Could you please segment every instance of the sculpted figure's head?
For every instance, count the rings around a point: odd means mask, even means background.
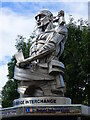
[[[53,21],[53,15],[50,11],[46,10],[43,10],[39,12],[35,17],[38,29],[39,28],[43,28],[45,30],[49,24],[51,24]],[[49,25],[49,27],[50,27],[50,26]]]

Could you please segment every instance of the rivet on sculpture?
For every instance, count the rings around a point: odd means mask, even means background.
[[[14,75],[14,77],[15,79],[20,81],[20,84],[18,88],[18,92],[19,92],[21,97],[48,97],[53,96],[60,97],[64,96],[64,90],[65,86],[63,78],[65,68],[63,63],[60,61],[60,57],[64,50],[64,45],[67,39],[67,29],[65,25],[64,16],[64,11],[59,11],[57,16],[53,16],[53,15],[50,11],[46,10],[41,10],[35,17],[36,23],[37,25],[35,38],[33,40],[31,44],[30,51],[30,57],[26,59],[24,59],[23,55],[21,52],[16,54],[15,57],[17,61],[15,68]],[[59,24],[55,26],[54,23],[58,23]]]

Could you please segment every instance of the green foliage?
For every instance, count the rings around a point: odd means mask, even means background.
[[[70,24],[68,24],[68,39],[65,46],[65,50],[63,55],[62,57],[65,64],[66,69],[65,70],[65,78],[67,90],[66,91],[66,96],[70,97],[72,99],[72,103],[77,103],[88,104],[86,105],[90,104],[88,102],[89,98],[87,97],[88,95],[89,89],[87,90],[88,92],[86,92],[87,87],[86,82],[87,84],[87,78],[86,80],[87,75],[89,72],[89,64],[90,64],[89,62],[90,58],[89,60],[88,46],[90,37],[88,37],[88,26],[84,27],[80,26],[81,25],[76,26],[76,24],[72,23]]]
[[[30,47],[30,42],[32,38],[32,36],[30,36],[30,37],[27,41],[26,43],[25,40],[27,39],[22,36],[18,35],[17,39],[16,40],[16,45],[15,45],[17,50],[19,51],[17,52],[22,51],[25,58],[29,57]]]
[[[19,97],[19,94],[17,92],[18,82],[15,80],[8,80],[6,84],[3,89],[2,94],[2,98],[3,102],[2,100],[2,106],[5,107],[9,107],[13,105],[13,102],[12,101],[18,97]]]
[[[8,64],[8,73],[7,77],[10,79],[13,79],[14,73],[14,69],[16,62],[16,60],[14,56],[13,55],[10,62],[8,62],[7,66]]]

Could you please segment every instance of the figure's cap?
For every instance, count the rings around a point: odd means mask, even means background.
[[[39,12],[38,13],[35,17],[38,29],[39,28],[43,26],[48,25],[52,20],[53,22],[53,14],[48,10],[42,10]]]
[[[35,17],[36,20],[37,18],[37,16],[41,15],[48,16],[50,18],[54,17],[53,16],[53,14],[48,10],[42,10],[39,12],[38,13]]]

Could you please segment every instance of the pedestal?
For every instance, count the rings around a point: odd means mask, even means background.
[[[60,97],[33,97],[29,98],[22,98],[14,100],[14,107],[6,108],[2,109],[2,120],[26,120],[24,119],[29,120],[38,120],[36,119],[41,120],[81,120],[81,118],[85,116],[90,116],[90,112],[88,107],[80,104],[71,104],[71,100],[70,98]],[[87,119],[82,119],[82,120],[86,120]]]
[[[67,105],[62,105],[56,106],[58,105],[49,106],[51,105],[43,106],[22,106],[7,108],[2,109],[2,120],[26,120],[24,119],[29,120],[38,120],[36,119],[41,120],[85,120],[87,119],[83,119],[87,116],[88,120],[89,120],[90,116],[88,107],[78,104],[77,105],[73,104],[69,105],[71,104]]]

